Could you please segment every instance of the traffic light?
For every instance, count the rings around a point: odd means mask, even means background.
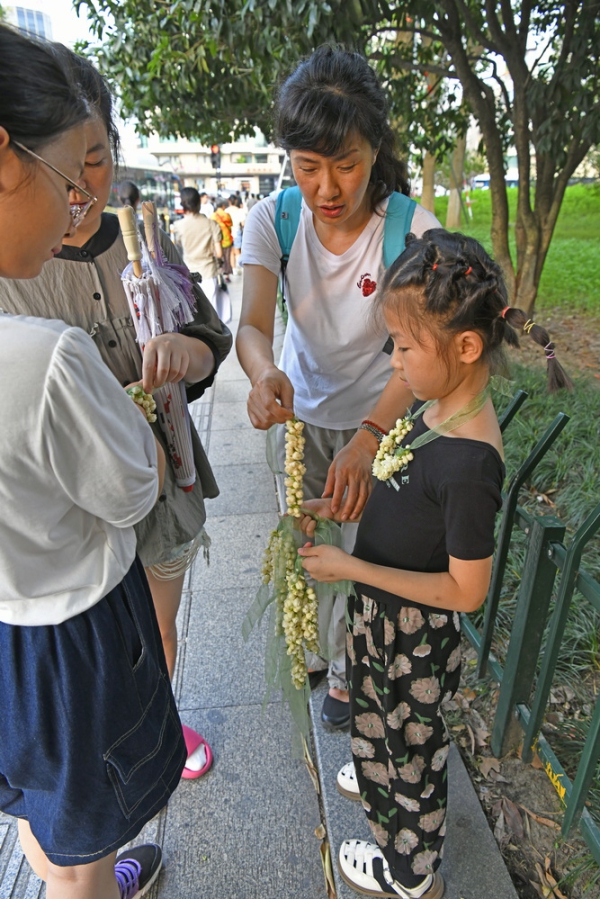
[[[211,146],[211,166],[215,169],[219,169],[221,164],[221,156],[220,149],[219,145],[215,144]]]

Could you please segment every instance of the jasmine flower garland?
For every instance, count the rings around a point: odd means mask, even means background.
[[[291,678],[296,689],[301,690],[305,685],[307,676],[305,650],[318,653],[317,599],[315,590],[307,584],[298,554],[292,530],[284,519],[272,533],[264,555],[262,571],[264,584],[273,584],[276,601],[276,634],[284,634],[287,654],[291,659]],[[285,481],[287,514],[292,518],[300,518],[303,498],[303,479],[306,469],[303,463],[305,440],[303,434],[304,424],[294,418],[286,423]]]
[[[464,424],[479,414],[494,389],[509,395],[507,384],[503,378],[493,377],[488,384],[463,407],[436,426],[421,434],[410,444],[402,447],[402,442],[414,427],[415,420],[438,401],[430,400],[424,403],[414,412],[410,412],[404,417],[397,420],[394,428],[382,438],[372,468],[373,475],[382,481],[388,481],[396,472],[401,470],[414,458],[413,451],[439,437],[447,434]]]
[[[304,423],[292,418],[293,420],[286,422],[285,463],[285,472],[287,476],[285,480],[287,513],[295,518],[299,518],[301,514],[300,509],[303,499],[303,476],[306,472],[306,468],[303,463],[305,439],[303,435]]]
[[[126,391],[136,404],[141,407],[149,423],[154,423],[158,419],[155,413],[156,407],[156,403],[152,395],[145,393],[140,384],[126,388]]]
[[[405,447],[401,446],[402,441],[415,425],[411,414],[397,420],[396,425],[381,441],[378,451],[373,462],[372,471],[375,477],[382,481],[386,481],[395,473],[400,470],[414,458],[409,445]]]

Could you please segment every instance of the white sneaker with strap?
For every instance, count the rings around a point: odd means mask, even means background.
[[[339,792],[344,796],[352,800],[360,800],[360,792],[358,784],[354,762],[349,762],[343,766],[337,774],[336,785]]]
[[[338,865],[341,876],[350,887],[365,895],[387,899],[442,899],[445,889],[443,878],[438,872],[429,875],[415,888],[406,888],[394,879],[379,847],[375,844],[360,840],[346,840],[341,845],[338,858]]]

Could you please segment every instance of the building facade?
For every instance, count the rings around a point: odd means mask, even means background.
[[[26,4],[22,5],[8,5],[5,7],[6,19],[8,23],[15,26],[26,35],[52,41],[53,40],[52,25],[50,17],[44,10],[42,0],[27,0]]]
[[[219,145],[220,169],[213,168],[211,148],[196,141],[176,137],[162,138],[154,135],[148,138],[148,151],[156,157],[160,166],[169,167],[181,180],[183,186],[192,186],[213,196],[220,194],[226,196],[236,191],[265,195],[276,188],[285,152],[269,144],[258,130],[251,139]]]

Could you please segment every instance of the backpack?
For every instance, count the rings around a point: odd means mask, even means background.
[[[386,269],[391,265],[404,249],[405,239],[410,230],[416,202],[402,194],[395,192],[390,195],[384,222],[383,262]],[[283,304],[285,305],[285,276],[290,253],[298,228],[301,210],[302,196],[299,188],[295,186],[281,191],[277,197],[274,224],[281,251],[281,288]]]

